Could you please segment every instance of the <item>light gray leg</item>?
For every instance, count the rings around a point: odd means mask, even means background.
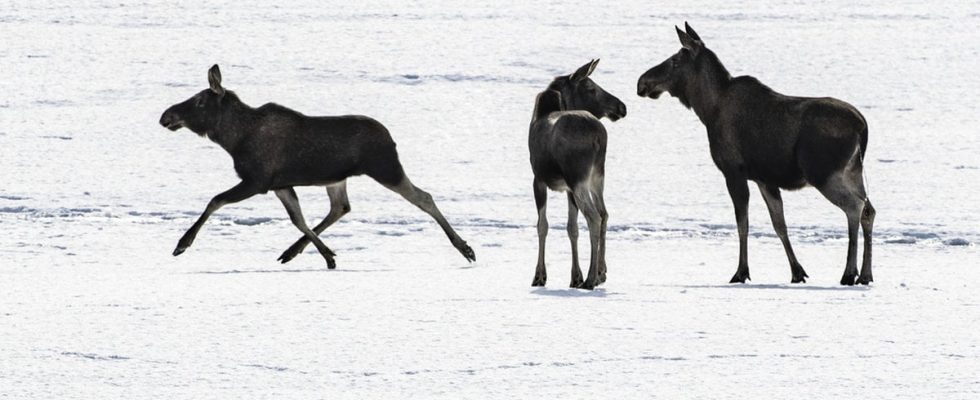
[[[570,287],[575,288],[579,287],[583,282],[583,276],[580,267],[578,256],[578,252],[577,241],[579,234],[577,219],[579,211],[575,203],[574,195],[570,192],[567,193],[568,201],[568,212],[567,233],[571,244],[572,258],[572,266]]]
[[[870,200],[866,199],[864,206],[864,211],[862,215],[861,222],[864,235],[864,251],[862,267],[857,283],[867,285],[873,281],[872,268],[872,235],[873,225],[876,214],[874,207],[871,204]]]
[[[330,201],[330,209],[328,214],[325,219],[313,228],[314,233],[318,235],[345,215],[351,211],[346,189],[346,181],[342,181],[334,185],[327,186],[326,188]],[[285,264],[301,253],[310,242],[310,241],[305,235],[301,237],[285,251],[281,255],[278,260]]]
[[[608,221],[608,213],[604,201],[603,193],[604,191],[604,177],[598,176],[594,182],[594,197],[597,209],[601,218],[599,253],[599,284],[605,283],[606,279],[607,268],[606,263],[606,236]]]
[[[393,186],[386,186],[391,190],[403,196],[405,199],[433,217],[443,230],[455,248],[469,261],[475,261],[475,255],[473,251],[464,240],[460,238],[436,206],[430,194],[413,185],[407,177],[404,177],[401,183]]]
[[[204,224],[212,214],[225,205],[242,201],[259,193],[261,191],[254,185],[243,181],[232,188],[216,196],[210,201],[205,210],[195,223],[182,237],[179,241],[177,246],[173,252],[173,256],[178,256],[191,246],[195,239],[197,234]]]
[[[601,218],[593,200],[589,185],[583,183],[574,188],[574,197],[576,203],[585,216],[590,233],[591,252],[590,265],[588,274],[580,288],[591,290],[595,288],[599,283],[598,277],[599,247],[600,238]]]
[[[774,230],[782,243],[790,264],[792,277],[791,283],[803,283],[808,276],[796,258],[789,239],[783,211],[783,205],[780,193],[779,188],[775,186],[759,183],[758,186],[768,208]]]
[[[848,249],[845,270],[841,280],[842,285],[854,285],[858,276],[858,271],[856,263],[857,253],[858,231],[864,211],[865,197],[859,181],[855,182],[847,171],[842,171],[831,176],[823,186],[818,189],[827,199],[845,212],[848,223]]]
[[[534,278],[532,282],[532,287],[545,286],[547,279],[545,260],[545,252],[546,238],[548,231],[548,225],[546,209],[547,207],[547,188],[545,183],[535,178],[533,185],[533,191],[538,215],[537,228],[539,247],[537,263]]]
[[[303,217],[298,200],[294,188],[289,188],[281,189],[274,191],[286,209],[291,221],[316,247],[328,264],[328,269],[334,269],[336,266],[334,259],[335,254],[327,247],[307,225]]]

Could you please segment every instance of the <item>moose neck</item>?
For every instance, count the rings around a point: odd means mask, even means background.
[[[697,76],[694,80],[689,82],[681,89],[684,103],[695,111],[701,121],[707,126],[713,123],[718,115],[722,96],[732,79],[731,75],[713,52],[705,48],[700,55],[695,73]]]
[[[532,122],[533,122],[546,117],[553,112],[562,111],[562,107],[561,94],[552,90],[546,90],[537,96],[533,113]]]
[[[222,101],[220,112],[214,128],[208,132],[208,137],[228,152],[233,154],[234,150],[246,136],[250,134],[250,129],[256,125],[253,122],[256,117],[256,110],[242,102],[234,93],[227,91]]]

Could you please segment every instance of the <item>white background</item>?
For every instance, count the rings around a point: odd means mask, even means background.
[[[579,397],[832,398],[975,398],[980,390],[978,264],[980,167],[977,122],[980,5],[974,2],[866,2],[737,4],[720,1],[663,4],[643,1],[462,4],[455,2],[300,2],[276,5],[247,2],[86,2],[6,2],[0,8],[0,395],[12,398],[575,398]],[[874,285],[839,288],[846,250],[845,216],[811,188],[784,194],[787,223],[810,283],[791,286],[788,264],[755,188],[750,211],[750,285],[726,285],[738,262],[734,217],[721,175],[711,163],[703,125],[674,98],[642,99],[635,95],[638,76],[679,49],[674,27],[688,20],[734,75],[751,74],[783,94],[836,97],[856,105],[870,123],[870,142],[865,163],[871,198],[877,209]],[[338,270],[328,271],[312,247],[286,266],[275,262],[298,235],[275,196],[259,196],[217,212],[185,255],[174,259],[169,253],[212,196],[237,183],[226,152],[186,130],[170,132],[157,124],[163,110],[205,88],[207,68],[220,63],[225,85],[253,107],[273,101],[310,115],[367,114],[387,124],[410,178],[433,195],[445,215],[475,250],[479,261],[467,265],[428,216],[366,177],[349,181],[352,212],[322,236],[338,254]],[[602,58],[593,79],[629,107],[625,120],[606,124],[610,134],[605,188],[610,217],[608,283],[595,293],[567,289],[570,256],[564,228],[565,195],[550,195],[549,287],[531,289],[537,245],[526,137],[534,97],[554,76],[569,73],[592,58]],[[321,187],[298,190],[307,219],[319,221],[329,205]]]

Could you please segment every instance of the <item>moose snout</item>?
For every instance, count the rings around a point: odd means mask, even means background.
[[[637,95],[641,97],[648,97],[652,99],[656,99],[660,97],[664,90],[660,83],[650,79],[641,78],[638,82]]]
[[[175,131],[181,127],[181,125],[179,120],[174,113],[167,109],[162,115],[159,122],[163,126],[173,131]]]
[[[615,112],[609,117],[614,121],[624,118],[627,114],[627,109],[625,104],[621,102],[618,102]]]
[[[645,97],[649,94],[650,90],[648,85],[645,79],[642,78],[638,80],[637,87],[637,95],[641,97]]]

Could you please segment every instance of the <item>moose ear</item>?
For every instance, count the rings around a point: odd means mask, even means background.
[[[601,59],[594,59],[596,60],[592,61],[590,68],[588,72],[589,76],[593,73],[598,64],[600,60]]]
[[[577,70],[570,76],[570,80],[574,82],[580,81],[586,78],[591,74],[599,60],[591,60],[590,62],[584,65]]]
[[[221,75],[219,67],[216,63],[210,69],[208,73],[208,78],[210,89],[214,92],[219,95],[223,95],[225,91],[221,84]]]
[[[697,41],[701,42],[702,46],[703,45],[703,41],[702,40],[699,36],[687,22],[685,20],[685,28],[686,32],[689,36]]]
[[[684,31],[675,26],[676,31],[683,48],[688,50],[696,57],[703,45],[700,41],[696,39]]]

